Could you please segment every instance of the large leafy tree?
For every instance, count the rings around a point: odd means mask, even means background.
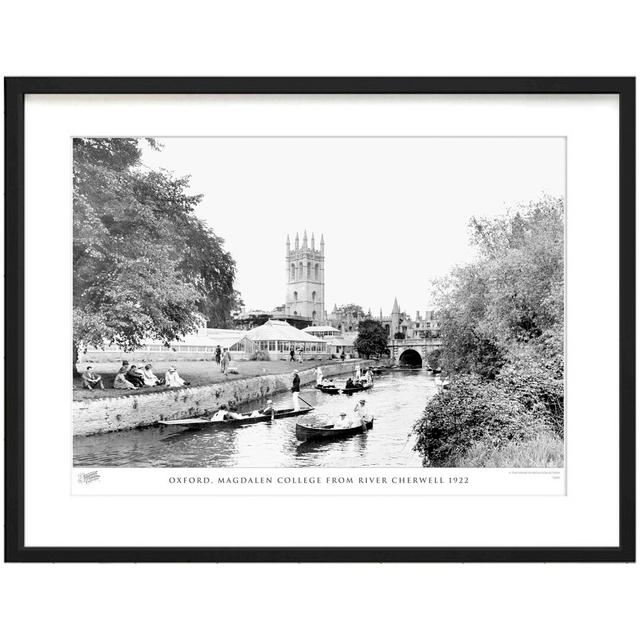
[[[337,308],[338,313],[346,315],[351,315],[355,317],[364,316],[365,314],[363,309],[361,306],[354,303],[348,303],[341,306]]]
[[[364,357],[377,356],[384,355],[387,351],[387,337],[386,332],[383,326],[379,321],[368,319],[359,322],[358,331],[358,335],[355,341],[354,345],[359,354]]]
[[[562,199],[546,197],[540,201],[521,206],[498,219],[472,219],[472,241],[478,251],[478,259],[468,265],[455,269],[449,277],[436,284],[443,343],[442,363],[449,373],[477,373],[484,377],[493,378],[504,364],[506,355],[518,346],[526,345],[557,353],[561,351],[564,314],[563,298],[564,248],[564,204]]]
[[[491,220],[474,219],[472,223],[473,241],[478,250],[477,260],[456,270],[438,285],[439,317],[442,329],[441,366],[451,378],[447,390],[437,394],[429,401],[423,415],[415,425],[416,445],[426,464],[449,465],[464,457],[472,446],[494,453],[507,445],[537,438],[562,439],[564,432],[564,363],[563,342],[564,204],[562,199],[546,197],[540,201],[519,207],[502,218]],[[525,463],[533,465],[536,461],[532,458]]]
[[[235,263],[211,229],[194,215],[194,210],[202,197],[187,194],[187,178],[175,178],[168,173],[145,170],[140,163],[141,151],[138,139],[115,138],[99,139],[78,138],[74,140],[73,188],[74,233],[73,254],[74,285],[73,290],[74,364],[80,347],[114,344],[125,350],[134,349],[146,339],[158,339],[168,343],[193,330],[205,319],[224,326],[237,299],[234,289]]]

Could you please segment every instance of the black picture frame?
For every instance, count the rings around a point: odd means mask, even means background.
[[[635,562],[635,129],[635,78],[623,77],[188,77],[5,77],[5,497],[5,561],[12,562]],[[619,505],[619,545],[614,547],[274,547],[26,547],[24,539],[25,494],[24,489],[24,248],[24,101],[27,94],[616,94],[619,99],[620,342]]]

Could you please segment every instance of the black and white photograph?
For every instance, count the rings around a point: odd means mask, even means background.
[[[564,469],[565,463],[565,245],[566,139],[562,137],[356,137],[98,137],[73,137],[73,358],[73,465],[79,468],[285,468],[312,467]]]
[[[288,562],[625,561],[633,557],[634,205],[633,80],[621,78],[336,79],[290,78],[17,79],[9,82],[8,207],[8,398],[9,549],[15,559],[36,560]]]

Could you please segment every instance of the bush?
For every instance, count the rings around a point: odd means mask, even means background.
[[[541,427],[551,431],[559,438],[564,438],[564,369],[561,358],[557,358],[543,361],[541,354],[534,350],[522,351],[508,361],[502,369],[496,380],[512,398],[518,401]]]
[[[441,466],[452,466],[455,460],[465,455],[474,443],[482,440],[498,447],[511,441],[523,441],[536,435],[536,424],[531,413],[516,399],[512,397],[497,383],[484,380],[476,374],[464,374],[451,379],[448,389],[437,394],[429,401],[422,416],[413,428],[418,437],[415,448],[422,456],[426,465]]]
[[[270,361],[271,357],[269,351],[265,350],[257,350],[251,354],[250,360],[255,361]]]
[[[440,360],[441,362],[442,350],[439,348],[437,348],[432,351],[428,353],[426,357],[427,361],[429,367],[433,370],[439,369],[441,367]]]
[[[451,378],[447,390],[440,392],[429,401],[421,418],[413,428],[418,437],[415,449],[422,454],[426,464],[441,466],[454,466],[468,455],[473,459],[491,458],[487,452],[525,442],[535,437],[556,438],[561,441],[564,437],[564,384],[562,358],[550,358],[545,361],[538,349],[522,348],[511,354],[494,380],[475,374],[460,374]],[[475,453],[468,453],[478,447]]]

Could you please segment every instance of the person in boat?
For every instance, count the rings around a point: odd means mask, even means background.
[[[247,417],[238,411],[236,400],[231,399],[228,404],[228,418],[233,419],[241,419]]]
[[[274,407],[273,402],[271,399],[267,400],[265,407],[261,410],[261,414],[267,415],[271,414],[275,411]]]
[[[211,418],[212,421],[223,421],[227,419],[228,413],[226,404],[222,404],[219,408],[214,414]]]
[[[83,387],[90,390],[94,390],[97,386],[104,391],[104,386],[100,375],[94,373],[92,367],[88,366],[86,370],[82,375]]]
[[[346,411],[343,411],[340,416],[335,422],[333,426],[334,429],[348,429],[353,426],[348,416]]]
[[[143,376],[144,380],[144,385],[150,387],[160,385],[161,383],[160,379],[153,373],[152,366],[151,364],[146,364],[142,371]]]
[[[361,398],[354,408],[354,422],[363,426],[363,427],[373,419],[373,417],[368,408],[366,402],[365,398]]]
[[[190,385],[189,383],[182,379],[179,375],[175,367],[171,366],[167,372],[165,376],[165,385],[172,388],[177,388]]]
[[[318,386],[322,386],[323,382],[323,374],[322,370],[320,366],[318,366],[315,371],[316,375],[316,385]]]
[[[350,428],[352,425],[351,421],[347,417],[347,412],[342,412],[339,419],[335,421],[333,427],[336,429],[343,429]]]
[[[362,376],[361,368],[360,363],[356,363],[355,370],[355,376],[356,380],[360,380],[360,379]]]
[[[346,380],[345,388],[348,389],[356,388],[356,385],[354,383],[353,379],[350,377]]]
[[[370,368],[366,371],[365,376],[365,380],[367,385],[369,385],[373,384],[373,373],[371,369]]]
[[[272,400],[267,400],[266,404],[263,408],[259,410],[255,410],[251,415],[251,417],[265,416],[269,417],[273,420],[275,416],[276,411]]]
[[[300,379],[298,370],[296,369],[293,376],[291,392],[292,392],[292,399],[294,411],[300,411],[299,395],[300,389]]]
[[[136,388],[133,384],[126,379],[127,369],[124,365],[119,370],[115,378],[113,385],[114,389],[132,389]]]
[[[141,371],[137,367],[137,366],[132,364],[126,374],[126,379],[131,383],[137,388],[145,386],[144,377]]]
[[[275,409],[273,405],[273,400],[268,400],[263,408],[254,410],[247,416],[253,418],[265,416],[273,418],[275,413]]]

